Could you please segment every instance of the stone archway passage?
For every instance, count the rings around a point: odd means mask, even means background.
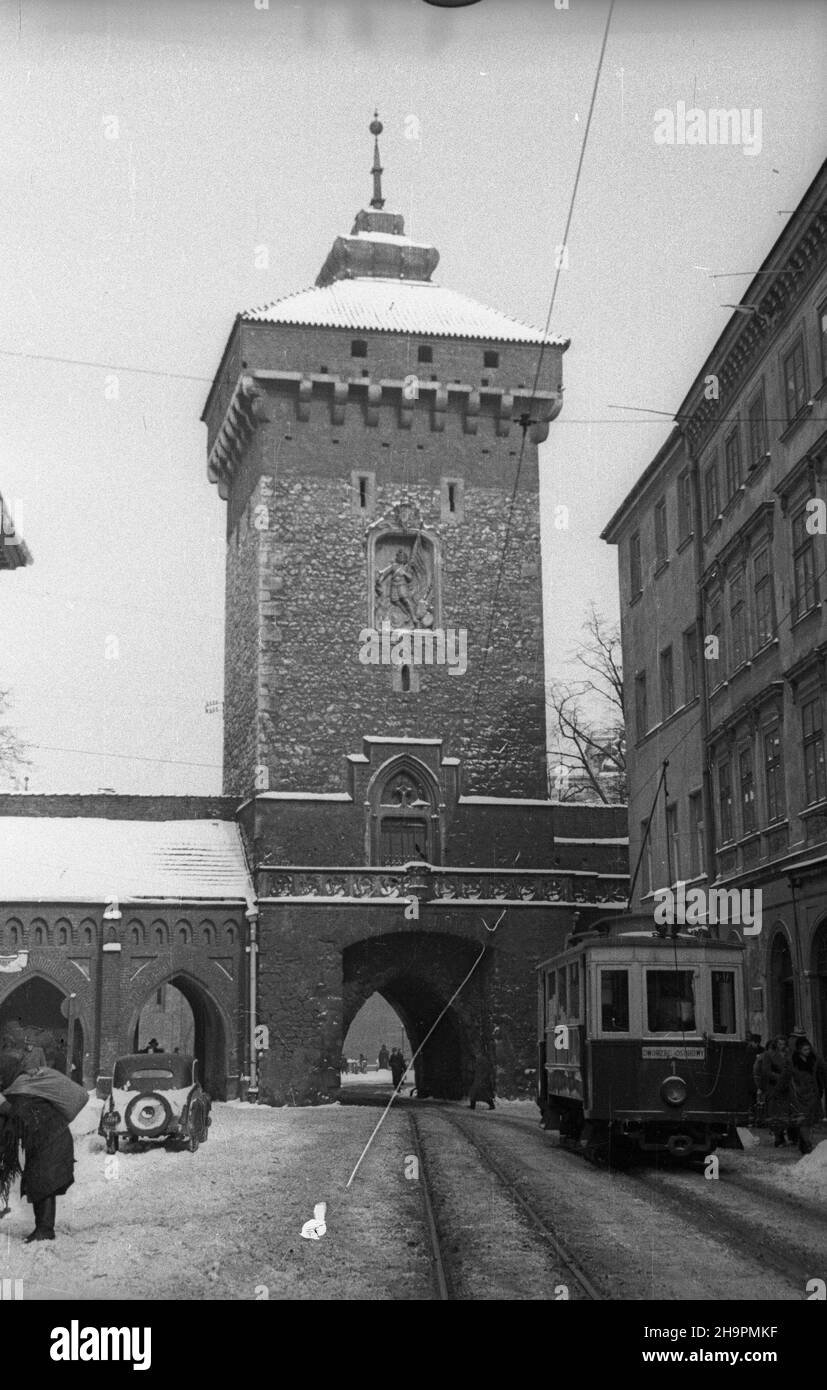
[[[375,992],[380,993],[396,1011],[416,1052],[480,952],[473,942],[440,933],[415,932],[402,934],[389,934],[353,944],[343,952],[343,1039],[364,1001]],[[418,1096],[457,1100],[467,1093],[473,1071],[475,1053],[485,1044],[483,962],[457,999],[446,1012],[414,1065]]]
[[[786,937],[779,931],[773,940],[770,955],[770,1013],[772,1033],[776,1035],[781,1034],[788,1036],[796,1025],[796,1011],[794,975],[791,953]]]
[[[183,974],[174,974],[153,986],[136,1018],[129,1046],[137,1048],[141,1016],[145,1008],[164,986],[171,985],[184,997],[192,1016],[192,1052],[199,1064],[199,1076],[204,1087],[214,1100],[227,1100],[228,1054],[227,1032],[221,1011],[207,990],[191,977]],[[163,1024],[157,1021],[154,1034],[162,1048],[174,1049],[172,1038],[163,1036]]]
[[[25,1041],[43,1048],[49,1066],[56,1063],[63,1068],[66,1064],[60,1044],[64,1043],[68,1048],[67,1020],[62,1008],[67,996],[65,990],[38,974],[26,978],[7,994],[0,1004],[0,1046],[19,1046]]]

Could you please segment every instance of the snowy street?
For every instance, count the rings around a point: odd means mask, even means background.
[[[100,1102],[93,1099],[75,1122],[76,1184],[58,1203],[57,1242],[26,1247],[21,1239],[32,1227],[31,1208],[14,1192],[0,1231],[1,1277],[22,1280],[26,1300],[56,1298],[421,1300],[434,1298],[430,1252],[409,1112],[415,1109],[436,1222],[456,1298],[551,1298],[567,1277],[560,1260],[514,1200],[512,1180],[603,1297],[618,1299],[805,1299],[808,1279],[827,1278],[827,1139],[805,1160],[792,1148],[773,1150],[766,1130],[749,1152],[721,1152],[718,1180],[704,1179],[702,1167],[607,1172],[556,1146],[554,1137],[539,1130],[533,1104],[501,1102],[494,1113],[427,1104],[391,1110],[349,1189],[346,1182],[382,1111],[373,1106],[285,1109],[217,1103],[209,1140],[195,1155],[151,1146],[108,1157],[95,1131]],[[327,1202],[326,1233],[316,1241],[301,1238],[301,1229],[320,1201]],[[499,1177],[487,1166],[486,1155],[498,1165]]]

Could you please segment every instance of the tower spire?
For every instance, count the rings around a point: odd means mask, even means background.
[[[380,161],[378,137],[383,132],[383,126],[378,117],[378,111],[374,110],[374,118],[369,127],[370,131],[374,136],[374,158],[372,170],[373,182],[373,195],[370,206],[378,210],[383,209],[385,199],[382,197],[381,178],[383,171]]]

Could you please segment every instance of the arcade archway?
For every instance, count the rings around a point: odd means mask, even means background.
[[[414,1053],[425,1043],[414,1065],[418,1096],[457,1100],[468,1092],[474,1068],[474,1057],[486,1041],[483,983],[486,962],[482,963],[441,1019],[430,1038],[424,1040],[480,953],[475,943],[445,934],[412,932],[386,935],[356,943],[343,952],[343,989],[344,1001],[343,1038],[365,1001],[378,992],[400,1018]]]
[[[769,982],[770,988],[770,1017],[772,1034],[788,1036],[796,1025],[796,1009],[794,975],[792,958],[787,938],[783,931],[779,930],[772,943],[770,954]]]
[[[84,1048],[83,1026],[77,1017],[71,1018],[69,998],[65,990],[41,975],[29,975],[7,993],[0,1003],[0,1047],[28,1044],[42,1048],[47,1064],[63,1071],[69,1071],[78,1081],[83,1078]]]
[[[136,1051],[145,1047],[154,1038],[162,1050],[190,1053],[198,1059],[200,1080],[206,1089],[215,1100],[226,1100],[228,1067],[227,1030],[222,1012],[208,991],[193,978],[183,974],[174,974],[153,987],[131,1025],[129,1047]]]

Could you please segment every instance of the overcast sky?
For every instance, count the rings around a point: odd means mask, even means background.
[[[380,108],[387,208],[405,213],[407,232],[441,250],[434,279],[538,326],[545,322],[608,7],[607,0],[571,0],[567,11],[548,0],[488,0],[451,12],[414,0],[301,1],[207,0],[99,0],[8,0],[0,5],[0,489],[15,508],[36,563],[0,578],[0,685],[13,687],[13,722],[33,746],[30,791],[213,792],[221,789],[221,727],[204,704],[223,695],[223,505],[206,479],[202,404],[236,312],[313,284],[332,241],[370,197],[370,117]],[[565,408],[542,451],[547,673],[563,673],[590,598],[610,617],[617,612],[616,553],[599,540],[600,530],[669,431],[668,421],[642,423],[609,408],[620,403],[674,411],[728,317],[720,303],[740,298],[747,280],[712,281],[708,273],[756,270],[820,164],[827,57],[823,6],[809,3],[639,3],[617,0],[552,326],[573,340],[564,360]],[[654,142],[654,112],[678,104],[762,110],[762,150],[753,158],[737,146],[666,146]],[[570,507],[569,531],[552,529],[553,507]]]

